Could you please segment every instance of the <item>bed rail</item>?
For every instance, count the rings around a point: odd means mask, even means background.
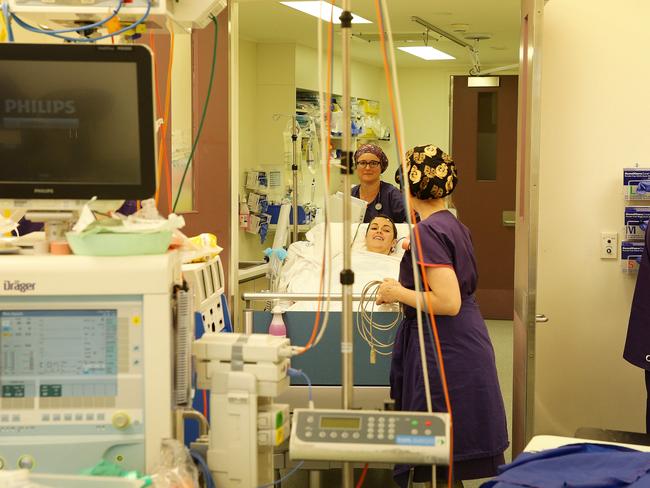
[[[252,303],[255,302],[273,300],[298,301],[316,301],[320,298],[325,301],[328,295],[315,293],[298,293],[300,294],[269,292],[247,292],[242,294],[242,298],[244,302],[244,330],[246,335],[253,334],[253,312]],[[331,301],[342,301],[343,297],[342,293],[333,293],[328,296]],[[352,295],[353,301],[361,301],[362,295],[357,293]]]

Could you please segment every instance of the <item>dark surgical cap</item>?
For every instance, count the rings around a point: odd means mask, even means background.
[[[407,174],[405,179],[408,183],[411,194],[417,198],[423,200],[442,198],[452,193],[457,184],[458,180],[455,164],[451,158],[439,148],[433,145],[417,146],[406,152],[406,158]],[[395,179],[401,176],[399,169]],[[400,180],[398,183],[403,184]]]
[[[387,157],[383,151],[380,147],[374,144],[364,144],[358,148],[354,154],[354,160],[355,164],[356,164],[360,156],[366,153],[370,153],[374,155],[379,159],[381,167],[382,174],[387,168],[389,163]]]

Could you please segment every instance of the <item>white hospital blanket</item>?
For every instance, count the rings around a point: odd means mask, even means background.
[[[290,246],[288,255],[282,270],[280,284],[280,290],[289,293],[319,293],[320,275],[322,256],[318,256],[316,247],[309,242],[299,242]],[[352,269],[355,275],[355,281],[353,287],[353,293],[361,293],[367,283],[373,281],[381,281],[385,278],[398,279],[401,258],[362,250],[353,249],[352,256]],[[331,289],[333,293],[341,294],[340,273],[343,268],[343,255],[339,254],[331,260]],[[317,302],[296,302],[289,310],[316,310]],[[341,302],[330,302],[330,310],[341,311]],[[382,306],[375,309],[379,311],[389,311],[396,310],[396,306]],[[354,302],[354,310],[358,307],[358,302]]]

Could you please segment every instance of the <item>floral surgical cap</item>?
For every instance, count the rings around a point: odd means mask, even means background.
[[[452,193],[457,184],[458,180],[455,164],[451,158],[439,148],[433,145],[417,146],[406,152],[407,179],[411,194],[417,198],[422,200],[442,198]]]
[[[355,164],[356,164],[360,156],[366,153],[370,153],[378,157],[381,167],[382,174],[387,168],[389,163],[387,157],[383,151],[380,147],[374,144],[364,144],[358,148],[354,154],[354,160]]]

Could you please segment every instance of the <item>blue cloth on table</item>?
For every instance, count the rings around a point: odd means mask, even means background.
[[[522,453],[512,463],[499,468],[500,474],[494,479],[483,484],[480,488],[508,488],[525,487],[529,488],[542,487],[546,488],[565,487],[595,488],[606,487],[623,487],[646,488],[650,487],[650,453],[638,451],[619,446],[583,443],[569,445],[534,453]]]

